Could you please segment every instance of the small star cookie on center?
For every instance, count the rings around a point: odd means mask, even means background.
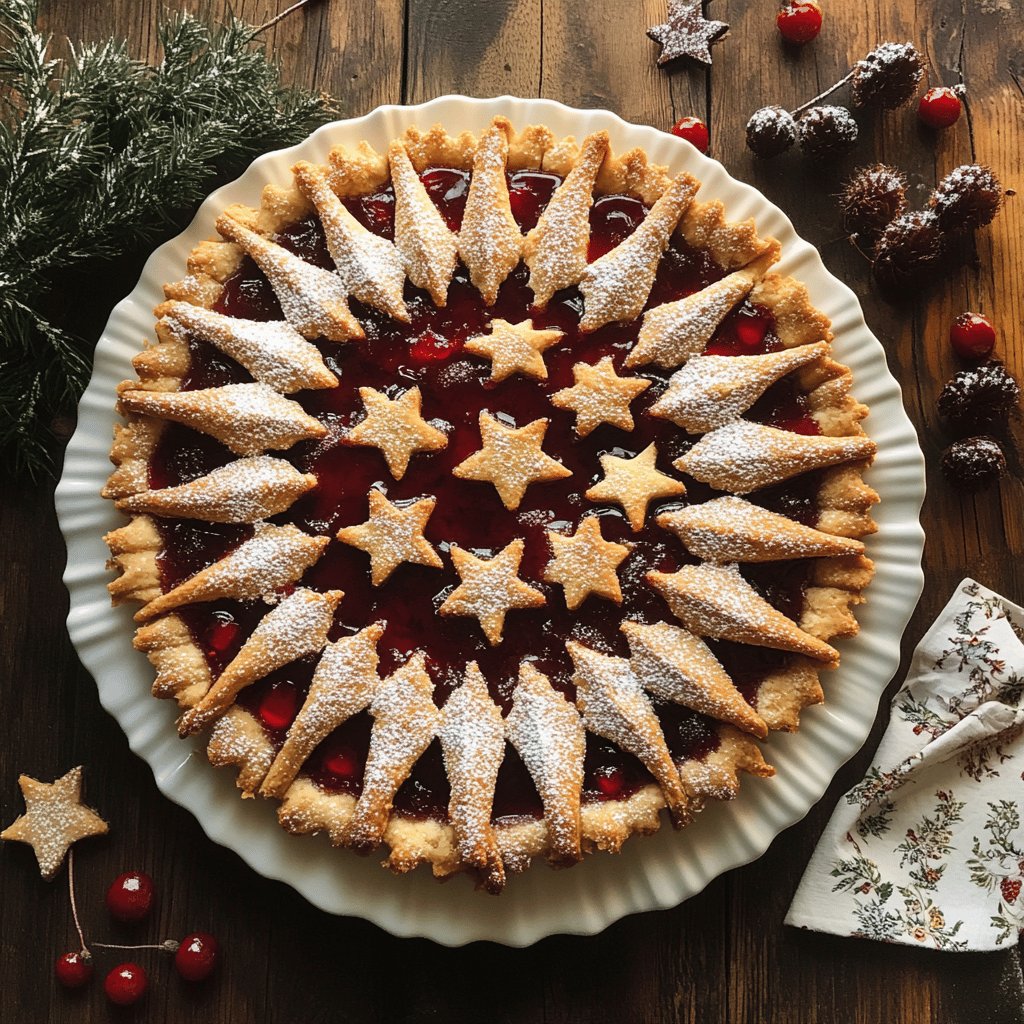
[[[455,544],[451,545],[450,552],[454,566],[462,582],[448,597],[438,610],[440,615],[476,617],[489,643],[494,647],[501,642],[505,617],[509,610],[540,607],[546,603],[542,593],[517,577],[524,548],[524,540],[517,538],[489,559],[481,559]]]
[[[376,586],[382,585],[399,565],[405,562],[441,568],[443,561],[422,533],[436,505],[436,497],[423,498],[403,508],[395,505],[381,492],[375,488],[368,491],[369,519],[362,524],[342,528],[336,535],[339,540],[367,552],[371,560],[371,581]]]
[[[617,572],[618,567],[630,552],[626,545],[605,540],[602,535],[599,516],[590,516],[582,520],[572,537],[548,529],[547,535],[555,556],[545,568],[544,579],[548,582],[559,583],[563,587],[566,605],[571,610],[575,610],[589,594],[594,594],[620,604],[623,599]]]
[[[574,385],[555,392],[549,399],[556,408],[571,409],[577,413],[576,430],[579,437],[585,437],[604,421],[629,432],[634,429],[634,421],[629,407],[632,400],[645,391],[652,382],[639,377],[621,377],[616,373],[611,356],[605,356],[597,364],[578,363],[573,366]]]
[[[549,420],[538,419],[520,428],[507,427],[489,413],[482,411],[478,417],[483,447],[453,468],[452,473],[459,478],[493,483],[506,509],[513,510],[518,508],[530,483],[567,478],[572,475],[570,470],[541,450]]]
[[[547,379],[548,373],[541,353],[563,339],[564,333],[557,329],[535,330],[531,318],[514,325],[502,319],[493,319],[490,324],[490,333],[475,336],[467,340],[464,347],[466,351],[491,360],[491,382],[498,383],[516,373],[537,379]]]
[[[404,476],[412,455],[419,452],[441,450],[448,444],[446,435],[421,417],[422,398],[419,388],[414,386],[393,400],[382,392],[370,387],[360,387],[359,392],[366,411],[365,418],[349,430],[344,440],[351,444],[376,447],[381,450],[393,478],[399,480]]]
[[[633,458],[624,458],[608,454],[599,457],[605,477],[585,492],[586,499],[596,502],[608,501],[620,505],[624,510],[634,532],[639,532],[643,527],[649,503],[653,500],[685,494],[686,489],[684,483],[656,470],[657,449],[653,442],[649,447]]]

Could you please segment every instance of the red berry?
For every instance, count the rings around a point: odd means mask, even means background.
[[[298,709],[299,695],[297,687],[289,681],[280,681],[273,684],[260,701],[258,712],[261,719],[266,727],[273,730],[282,730],[288,728],[294,719]]]
[[[943,129],[951,126],[960,118],[962,110],[961,100],[956,89],[951,87],[935,87],[923,94],[919,101],[918,112],[919,119],[926,125],[934,129]]]
[[[688,116],[679,119],[670,129],[672,134],[689,142],[702,153],[706,153],[709,146],[709,131],[705,123],[697,117]]]
[[[950,342],[956,353],[963,359],[978,360],[987,358],[993,350],[996,336],[995,330],[989,320],[983,316],[969,311],[958,316],[950,328]]]
[[[784,39],[788,42],[800,45],[807,43],[818,35],[822,26],[822,14],[819,4],[813,0],[802,0],[802,2],[787,2],[779,11],[776,18],[777,26]]]
[[[140,966],[134,963],[128,962],[119,965],[110,971],[104,982],[104,990],[108,999],[117,1005],[125,1006],[134,1004],[143,997],[148,987],[148,980],[145,970]]]
[[[94,968],[90,957],[79,952],[68,952],[58,958],[55,965],[55,971],[57,979],[61,985],[67,988],[80,988],[90,981],[93,975]]]
[[[179,974],[185,979],[191,981],[200,981],[206,979],[215,968],[218,957],[218,943],[211,934],[197,932],[186,936],[181,942],[175,954],[175,966]]]
[[[110,913],[118,920],[125,922],[139,922],[147,916],[152,906],[154,895],[153,881],[147,874],[139,872],[128,872],[117,877],[107,891],[106,902]]]
[[[737,316],[734,325],[736,337],[740,344],[746,348],[754,349],[762,345],[768,329],[768,323],[764,318],[754,313],[741,310]]]
[[[1003,878],[1000,885],[1001,893],[1004,901],[1009,904],[1015,903],[1021,892],[1022,886],[1022,881],[1018,879]]]
[[[340,779],[347,779],[355,776],[358,769],[359,763],[352,751],[346,748],[342,748],[329,754],[323,762],[324,769],[332,775]]]
[[[612,798],[617,797],[622,791],[624,787],[624,779],[622,769],[615,767],[604,769],[596,775],[595,781],[598,790],[605,796]]]
[[[234,644],[240,630],[239,624],[229,616],[223,617],[218,617],[208,633],[208,645],[214,655],[223,654]]]

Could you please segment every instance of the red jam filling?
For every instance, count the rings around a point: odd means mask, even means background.
[[[438,503],[425,535],[443,553],[453,542],[486,556],[519,536],[526,541],[520,576],[547,596],[545,608],[509,612],[502,644],[490,648],[474,619],[437,616],[437,608],[459,580],[449,562],[441,569],[404,564],[380,587],[371,586],[366,553],[336,541],[305,577],[302,585],[344,591],[331,639],[382,619],[388,624],[379,646],[381,674],[390,673],[416,650],[423,649],[441,707],[471,659],[478,661],[496,701],[507,713],[520,662],[528,659],[570,698],[575,695],[565,641],[573,638],[609,654],[629,654],[618,626],[622,620],[673,621],[668,609],[643,579],[649,570],[672,571],[692,559],[674,536],[653,525],[657,511],[717,496],[717,491],[688,478],[686,498],[652,505],[644,529],[634,535],[618,506],[593,506],[581,494],[601,476],[600,454],[635,455],[654,441],[664,470],[696,440],[646,412],[667,385],[668,374],[643,371],[653,384],[632,406],[636,428],[630,435],[605,423],[581,440],[574,433],[575,414],[550,405],[549,394],[573,383],[572,365],[611,356],[618,370],[635,341],[640,321],[580,333],[581,296],[575,287],[558,293],[544,311],[534,309],[523,264],[504,282],[494,307],[487,311],[460,264],[443,310],[408,282],[405,294],[412,322],[404,325],[354,301],[351,307],[366,331],[366,340],[349,344],[317,343],[341,387],[291,396],[331,428],[326,440],[297,445],[283,456],[318,478],[319,486],[276,519],[325,536],[367,519],[367,491],[376,485],[398,502],[434,494]],[[491,485],[457,479],[450,470],[480,447],[478,413],[486,409],[519,426],[541,417],[551,420],[543,448],[573,472],[568,479],[531,485],[518,511],[507,512]],[[572,527],[591,509],[600,512],[604,537],[634,545],[620,572],[622,606],[591,596],[573,613],[566,608],[561,588],[540,579],[549,556],[545,530]],[[390,392],[416,384],[422,391],[424,415],[448,433],[447,449],[414,456],[402,481],[392,481],[379,450],[345,445],[344,432],[363,415],[358,389],[365,385]],[[461,355],[466,339],[484,330],[491,316],[518,322],[530,315],[538,328],[557,327],[565,338],[545,353],[548,380],[513,378],[491,385],[488,362]],[[251,527],[168,520],[159,523],[165,544],[160,560],[165,590],[218,559],[251,535]],[[185,608],[182,614],[216,674],[223,670],[266,611],[265,604],[224,601]],[[372,722],[365,711],[340,726],[314,751],[305,768],[328,791],[359,795]],[[309,658],[286,667],[242,692],[238,703],[252,711],[278,746],[302,704],[316,660]],[[219,443],[184,427],[169,426],[150,464],[150,487],[166,487],[196,478],[235,457]],[[637,759],[597,736],[587,735],[584,800],[623,800],[653,779]],[[675,237],[659,267],[649,306],[683,297],[722,277],[725,270]],[[446,818],[449,791],[439,744],[435,739],[396,796],[395,810],[412,817]],[[780,349],[770,311],[744,303],[727,318],[707,348],[708,354],[754,354]],[[224,287],[217,310],[258,321],[282,317],[270,284],[247,258]],[[612,249],[641,223],[648,209],[635,197],[618,195],[598,198],[591,211],[590,260]],[[703,758],[719,744],[712,721],[682,706],[654,701],[670,749],[677,758]],[[494,819],[542,815],[541,801],[515,749],[507,747],[495,791]],[[803,564],[742,567],[753,585],[786,614],[799,618],[805,583]],[[713,649],[755,707],[759,681],[785,661],[783,654],[718,641]],[[749,414],[754,419],[798,432],[817,433],[803,398],[788,379],[772,387]],[[561,179],[549,174],[521,170],[508,176],[513,213],[524,232],[534,226]],[[192,366],[181,388],[195,389],[251,380],[246,371],[206,343],[192,341]],[[810,525],[816,522],[817,476],[809,474],[750,497]],[[434,167],[421,175],[428,192],[453,230],[461,223],[470,178],[464,171]],[[282,231],[277,241],[314,264],[332,266],[320,225],[312,216]],[[346,202],[353,215],[378,235],[392,237],[394,197],[390,188]]]

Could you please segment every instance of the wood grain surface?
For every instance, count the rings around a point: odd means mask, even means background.
[[[164,798],[105,711],[65,635],[64,553],[52,508],[52,487],[5,486],[0,504],[0,694],[0,817],[7,824],[21,809],[16,773],[51,779],[77,764],[87,765],[87,797],[112,820],[111,836],[82,844],[78,852],[79,901],[89,934],[112,941],[144,941],[204,928],[218,935],[226,953],[222,971],[208,985],[186,987],[157,953],[140,953],[154,984],[136,1019],[165,1022],[420,1022],[716,1022],[1022,1024],[1024,992],[1020,953],[947,954],[798,932],[782,926],[783,916],[811,851],[839,795],[862,776],[883,723],[804,821],[784,832],[759,861],[720,878],[680,908],[623,920],[593,939],[552,938],[519,952],[483,944],[460,950],[392,938],[366,922],[325,916],[283,884],[267,881],[204,836],[192,816]],[[926,589],[904,641],[904,659],[965,573],[1019,601],[1024,599],[1024,505],[1018,419],[1011,474],[998,489],[973,498],[956,493],[938,473],[938,457],[947,442],[936,415],[935,396],[957,365],[945,339],[950,319],[968,307],[991,316],[1000,330],[999,351],[1017,377],[1024,377],[1024,211],[1018,197],[978,239],[976,267],[953,273],[895,305],[878,296],[864,259],[844,239],[833,196],[852,167],[878,158],[907,171],[916,204],[945,172],[968,159],[990,163],[1008,188],[1024,188],[1024,44],[1020,0],[832,0],[822,37],[799,53],[785,50],[778,39],[770,0],[713,0],[710,11],[733,29],[714,50],[714,68],[659,71],[645,29],[665,15],[665,0],[330,0],[273,27],[267,37],[289,80],[332,94],[346,115],[360,115],[383,103],[418,102],[444,93],[540,95],[664,128],[685,113],[709,119],[713,155],[788,212],[800,233],[819,247],[830,269],[855,289],[899,379],[928,460]],[[744,148],[743,126],[753,109],[776,101],[791,108],[837,78],[874,43],[914,39],[927,55],[931,83],[967,82],[970,119],[937,138],[919,127],[911,109],[861,120],[862,138],[854,155],[829,167],[810,165],[794,154],[760,164]],[[0,1020],[86,1023],[121,1018],[106,1006],[99,981],[77,997],[58,990],[51,960],[75,944],[63,872],[53,884],[40,881],[28,848],[5,843],[0,855]],[[123,0],[43,0],[44,22],[59,37],[94,39],[120,33],[140,57],[154,58],[156,19],[177,6],[223,14],[229,5]],[[145,254],[134,253],[71,280],[83,330],[97,337],[111,305],[134,286]],[[150,872],[161,893],[157,917],[140,931],[111,924],[102,897],[113,876],[130,867]],[[235,14],[259,24],[286,6],[286,0],[235,0]]]

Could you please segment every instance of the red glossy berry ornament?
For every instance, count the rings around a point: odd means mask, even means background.
[[[95,971],[90,956],[81,952],[68,952],[58,958],[55,964],[55,972],[58,982],[63,986],[71,989],[80,988],[90,981]]]
[[[145,970],[140,966],[134,963],[128,962],[119,965],[110,971],[104,982],[104,990],[107,997],[112,1003],[122,1006],[132,1005],[140,1000],[146,992],[148,987],[148,980]]]
[[[925,92],[919,100],[918,109],[918,118],[927,126],[934,129],[942,129],[952,126],[960,117],[962,112],[961,89],[954,87],[936,87]]]
[[[670,129],[672,134],[689,142],[702,153],[706,153],[709,146],[709,131],[705,123],[697,117],[688,116],[679,119]]]
[[[802,0],[802,2],[789,2],[784,4],[778,12],[776,18],[777,27],[785,40],[793,44],[802,45],[814,39],[820,32],[822,25],[822,13],[819,4],[813,0]]]
[[[206,979],[215,968],[218,957],[218,944],[214,937],[207,933],[197,932],[186,936],[181,942],[175,954],[175,966],[180,976],[189,981],[200,981]]]
[[[106,900],[109,911],[117,920],[134,923],[143,920],[148,914],[152,907],[154,895],[154,885],[150,876],[141,872],[128,872],[117,877],[107,891]]]
[[[978,314],[967,312],[957,317],[950,328],[950,342],[957,355],[965,359],[978,360],[987,358],[993,350],[996,336],[994,328],[988,319]]]

